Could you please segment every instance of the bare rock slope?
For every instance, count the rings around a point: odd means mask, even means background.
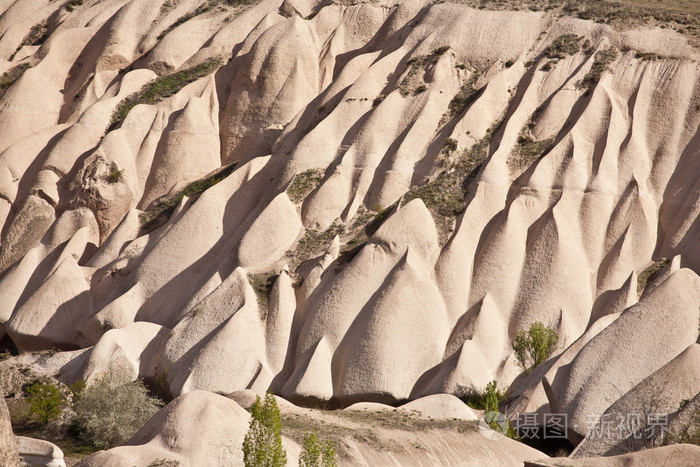
[[[372,2],[175,0],[97,0],[81,1],[20,0],[0,2],[0,224],[0,338],[20,352],[54,349],[66,351],[64,378],[96,379],[118,365],[136,377],[161,380],[174,397],[199,390],[223,393],[268,389],[298,403],[394,402],[444,392],[462,396],[494,380],[507,387],[521,372],[509,344],[516,332],[539,320],[558,331],[560,351],[536,377],[520,380],[517,412],[558,411],[577,423],[569,438],[578,443],[615,401],[659,371],[676,371],[668,364],[697,342],[700,304],[700,68],[698,52],[678,32],[648,28],[624,31],[550,11],[486,11],[455,3],[381,0]]]

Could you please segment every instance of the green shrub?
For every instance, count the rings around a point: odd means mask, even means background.
[[[487,384],[485,392],[485,406],[484,408],[486,412],[498,412],[498,408],[500,397],[497,387],[497,382],[494,380]]]
[[[124,170],[119,168],[116,163],[112,162],[109,173],[105,176],[106,181],[113,184],[121,181],[123,177]]]
[[[500,392],[497,386],[497,382],[494,380],[487,384],[484,394],[482,395],[484,403],[484,419],[493,430],[500,432],[509,437],[514,439],[518,438],[516,431],[511,424],[509,419],[499,412],[499,403],[505,398],[505,394]]]
[[[559,338],[555,330],[546,326],[540,322],[534,322],[530,327],[528,331],[523,330],[516,332],[515,338],[512,342],[512,347],[515,352],[519,364],[527,373],[546,360],[557,348]]]
[[[281,431],[282,425],[278,406],[273,395],[268,392],[263,402],[258,395],[255,402],[251,408],[251,417],[249,429],[244,439],[243,445],[244,463],[246,467],[277,467],[286,465],[286,451],[282,448]]]
[[[106,449],[123,444],[153,415],[161,408],[162,402],[158,399],[150,396],[142,381],[127,381],[123,375],[111,375],[100,379],[83,389],[74,404],[76,418],[74,422],[73,431],[79,434],[80,438],[100,449]]]
[[[301,454],[299,460],[299,467],[333,467],[337,466],[335,445],[334,441],[330,439],[324,440],[319,440],[318,436],[314,433],[307,433],[304,437]]]
[[[63,405],[65,401],[58,387],[50,383],[43,383],[37,382],[30,386],[26,389],[27,395],[27,402],[30,408],[30,412],[38,415],[42,425],[46,425],[51,421],[57,419],[61,414]]]

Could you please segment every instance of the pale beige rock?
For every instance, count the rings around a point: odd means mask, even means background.
[[[700,455],[700,447],[692,445],[682,444],[655,448],[633,453],[609,457],[572,459],[564,458],[553,458],[549,460],[541,460],[528,464],[528,466],[537,467],[559,466],[564,467],[640,467],[655,465],[662,465],[667,462],[671,461],[674,466],[685,467],[691,467],[697,465],[697,460]]]
[[[107,378],[111,373],[134,380],[138,378],[151,378],[155,376],[156,359],[165,340],[170,330],[148,322],[137,322],[120,329],[113,329],[105,333],[92,349],[85,365],[81,380],[88,384],[102,378]]]
[[[21,459],[30,465],[40,465],[50,467],[65,467],[64,455],[61,449],[57,446],[49,441],[21,436],[17,436],[17,443]]]
[[[285,192],[281,193],[272,200],[250,225],[240,241],[235,261],[242,267],[247,268],[255,267],[265,269],[280,258],[293,244],[303,226],[294,206]]]
[[[22,204],[20,209],[9,228],[0,247],[0,271],[5,270],[26,254],[28,250],[42,238],[55,219],[55,211],[49,203],[35,195],[31,195]]]
[[[155,414],[131,439],[127,445],[96,453],[82,460],[78,465],[83,467],[94,466],[106,467],[110,466],[133,465],[144,467],[159,459],[176,461],[183,465],[216,465],[227,466],[242,465],[243,455],[241,447],[244,436],[248,429],[249,414],[235,402],[219,395],[203,391],[195,391],[179,397]]]
[[[71,350],[78,348],[79,336],[78,337],[79,325],[90,313],[89,286],[74,257],[67,257],[60,264],[54,273],[48,277],[32,296],[16,311],[6,325],[7,331],[19,349],[23,351],[42,350],[54,348]]]
[[[4,397],[3,393],[0,402],[0,462],[7,467],[19,467],[20,463],[18,451],[17,441],[12,429],[10,415]]]
[[[591,428],[586,423],[592,417],[599,417],[611,404],[636,385],[670,361],[690,345],[696,342],[698,334],[696,324],[699,318],[700,300],[699,294],[700,278],[690,270],[682,269],[677,271],[636,305],[624,311],[618,319],[598,334],[583,347],[569,365],[559,368],[553,376],[545,378],[544,384],[553,413],[567,413],[570,426],[568,437],[578,441],[587,435]]]
[[[295,401],[342,405],[366,399],[391,401],[447,392],[464,396],[496,379],[501,389],[513,384],[509,414],[563,410],[580,423],[585,411],[597,416],[697,340],[697,274],[700,270],[700,159],[696,158],[700,137],[699,55],[677,31],[648,27],[619,31],[608,25],[548,12],[487,10],[456,3],[384,0],[356,3],[309,0],[267,0],[234,6],[226,2],[121,0],[93,1],[71,6],[46,0],[0,0],[0,73],[30,65],[0,97],[0,334],[24,350],[97,346],[92,350],[26,361],[39,372],[60,371],[67,381],[124,361],[132,373],[164,381],[176,395],[191,390],[277,392]],[[353,464],[507,462],[522,463],[522,455],[504,460],[510,441],[488,446],[447,436],[456,453],[433,441],[415,456],[358,447]],[[560,352],[528,376],[521,376],[510,345],[515,333],[538,321],[553,327],[560,337]],[[123,100],[159,76],[185,70],[219,56],[224,66],[175,90],[164,89],[161,101],[134,105],[117,130],[111,127],[113,113]],[[577,34],[592,46],[551,63],[542,54],[562,34]],[[317,168],[322,179],[304,200],[292,204],[285,193],[295,175]],[[581,86],[598,53],[612,47],[618,54],[590,90]],[[637,280],[646,268],[663,257],[673,260],[646,287],[638,304]],[[47,19],[48,36],[42,45],[18,47],[33,26]],[[142,225],[141,212],[171,203],[158,228]],[[170,452],[149,444],[127,465],[147,463]],[[238,162],[230,176],[211,187],[209,177],[229,162]],[[259,279],[280,273],[265,304]],[[204,192],[177,199],[184,187],[199,179]],[[374,214],[385,223],[373,234],[364,228]],[[154,335],[173,330],[162,347]],[[258,298],[247,275],[257,273]],[[406,435],[407,446],[421,441]],[[299,445],[285,440],[295,454]]]
[[[447,394],[435,394],[417,399],[399,407],[399,410],[415,411],[426,417],[434,419],[449,419],[472,420],[478,420],[479,418],[476,413],[463,402],[453,395]]]
[[[700,344],[694,344],[621,397],[606,410],[598,424],[593,424],[592,430],[595,434],[584,439],[572,453],[572,457],[577,458],[618,455],[631,451],[641,450],[649,446],[658,445],[663,435],[661,427],[651,427],[649,417],[663,417],[678,410],[683,401],[688,401],[700,392]],[[614,429],[609,432],[603,428],[605,423],[615,420]],[[670,427],[664,426],[664,431]]]

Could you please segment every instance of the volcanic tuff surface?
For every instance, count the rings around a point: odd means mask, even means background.
[[[454,3],[267,0],[254,4],[209,0],[93,0],[69,3],[45,0],[0,0],[0,200],[0,334],[21,352],[63,349],[43,364],[66,379],[94,380],[117,366],[138,377],[161,382],[174,397],[197,390],[227,393],[243,389],[270,390],[294,402],[348,405],[357,401],[392,402],[445,392],[462,395],[496,380],[504,387],[516,380],[514,412],[561,411],[580,424],[569,437],[577,442],[588,434],[587,417],[603,414],[617,399],[660,370],[670,374],[687,363],[669,364],[697,342],[700,301],[700,63],[684,36],[663,28],[616,31],[605,25],[546,12],[485,11]],[[560,352],[535,374],[522,377],[510,344],[515,332],[537,321],[553,326],[560,333]]]

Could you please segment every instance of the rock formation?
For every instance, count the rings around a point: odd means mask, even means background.
[[[121,0],[81,1],[19,0],[0,2],[0,226],[0,334],[4,347],[20,352],[59,350],[53,361],[34,362],[41,371],[58,371],[66,382],[96,379],[118,367],[135,379],[158,380],[173,397],[197,394],[203,399],[242,390],[271,391],[295,403],[344,407],[357,402],[393,403],[439,393],[462,396],[481,391],[493,380],[516,396],[507,406],[509,414],[561,412],[570,419],[569,440],[577,444],[616,402],[627,404],[658,372],[680,373],[697,340],[700,303],[700,91],[700,54],[680,32],[647,26],[623,29],[566,15],[563,10],[491,11],[457,3],[383,0],[373,2],[182,0]],[[511,346],[514,335],[536,321],[556,329],[561,344],[553,357],[530,375],[522,375]],[[160,453],[159,420],[138,438],[139,452]],[[678,390],[675,399],[695,395]]]

